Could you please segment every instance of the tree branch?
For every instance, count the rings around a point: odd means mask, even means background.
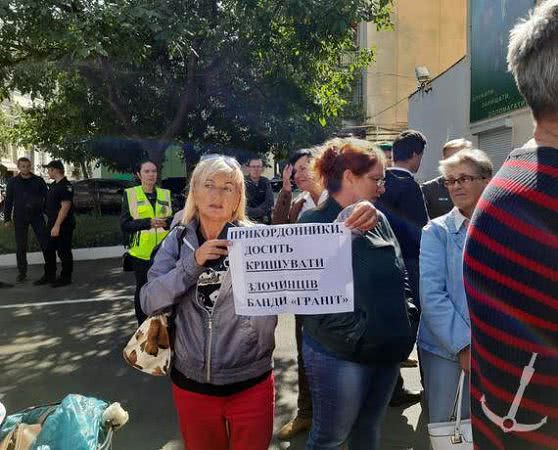
[[[197,58],[194,52],[191,52],[188,58],[186,79],[186,83],[183,94],[180,97],[178,109],[173,120],[164,133],[162,137],[163,141],[170,141],[178,134],[192,106],[195,102],[197,97],[197,84],[196,80]]]
[[[123,108],[121,106],[121,99],[119,93],[114,88],[115,83],[112,68],[106,59],[107,58],[98,58],[100,64],[106,85],[107,93],[106,98],[109,104],[130,136],[130,137],[139,138],[132,125],[131,118],[123,112]]]

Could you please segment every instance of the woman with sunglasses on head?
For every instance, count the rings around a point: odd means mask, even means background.
[[[136,176],[141,184],[131,188],[126,189],[122,199],[121,227],[128,249],[128,257],[135,274],[136,282],[136,287],[134,299],[135,312],[138,323],[140,324],[148,317],[141,309],[139,296],[140,290],[147,280],[147,273],[149,269],[152,250],[167,236],[172,217],[171,194],[169,190],[163,189],[156,186],[158,174],[158,165],[150,160],[144,160],[137,165]]]
[[[420,296],[422,311],[417,340],[424,377],[430,422],[444,422],[450,419],[460,376],[462,370],[468,373],[470,369],[471,328],[463,279],[463,248],[469,222],[479,198],[492,177],[492,163],[483,151],[472,149],[465,149],[440,162],[440,170],[452,201],[455,206],[450,212],[433,220],[423,228],[420,249]],[[464,419],[469,417],[469,388],[467,379],[463,394],[462,410]]]
[[[372,229],[353,238],[352,253],[354,292],[354,312],[303,316],[303,360],[312,398],[313,413],[311,429],[306,446],[306,450],[331,449],[340,450],[346,442],[349,450],[378,450],[381,423],[395,384],[400,362],[407,358],[414,344],[414,337],[409,318],[410,294],[399,244],[385,216],[378,212],[378,224]],[[328,191],[328,199],[316,208],[305,213],[299,223],[331,223],[349,214],[348,208],[362,200],[374,202],[384,193],[385,160],[381,151],[358,139],[344,139],[324,144],[321,154],[315,158],[314,170]]]
[[[218,155],[211,155],[201,160],[193,171],[181,225],[173,229],[156,254],[153,265],[148,274],[148,282],[141,291],[142,307],[146,313],[153,314],[173,307],[175,312],[175,333],[173,366],[171,370],[172,390],[185,447],[190,450],[266,450],[271,440],[273,426],[274,392],[272,355],[274,348],[274,333],[277,321],[277,316],[253,317],[235,315],[231,274],[229,270],[226,234],[228,226],[252,226],[246,216],[246,194],[243,174],[235,159]]]

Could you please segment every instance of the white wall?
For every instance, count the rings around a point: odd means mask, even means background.
[[[423,181],[431,179],[439,175],[438,170],[438,163],[441,158],[442,147],[449,140],[463,137],[471,139],[469,128],[470,82],[470,64],[468,58],[464,58],[431,82],[431,92],[417,91],[409,97],[409,111],[408,116],[409,128],[418,130],[425,134],[428,144],[424,154],[421,166],[416,178]]]
[[[512,132],[512,148],[519,148],[532,138],[533,128],[533,120],[529,109],[525,108],[478,122],[470,124],[469,120],[470,98],[470,61],[466,58],[432,81],[432,91],[428,92],[419,91],[409,96],[409,128],[419,130],[427,136],[428,144],[421,166],[416,178],[420,181],[425,181],[439,175],[437,168],[441,155],[441,150],[444,143],[451,139],[464,137],[472,141],[474,146],[478,146],[478,134],[502,127],[511,128]],[[491,149],[482,149],[490,153]],[[498,163],[495,168],[499,167]]]

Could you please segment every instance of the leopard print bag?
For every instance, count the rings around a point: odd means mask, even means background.
[[[166,313],[149,316],[140,326],[123,350],[123,356],[127,363],[139,370],[150,375],[159,376],[163,376],[168,375],[171,363],[172,353],[170,342],[169,319],[170,315]]]

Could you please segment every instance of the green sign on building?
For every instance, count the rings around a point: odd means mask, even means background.
[[[535,0],[470,0],[472,28],[471,33],[471,98],[470,121],[475,122],[509,112],[524,107],[525,103],[516,86],[512,75],[508,72],[506,58],[510,31],[521,17],[526,17],[528,11],[535,6]]]

